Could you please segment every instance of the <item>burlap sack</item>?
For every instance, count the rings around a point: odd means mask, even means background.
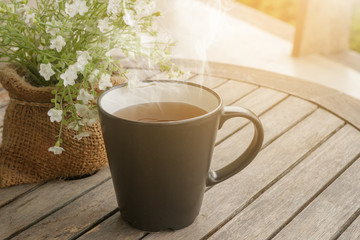
[[[58,133],[59,129],[59,123],[51,123],[47,113],[49,109],[53,107],[49,100],[53,97],[50,87],[34,87],[27,83],[13,68],[6,66],[0,70],[0,81],[4,88],[9,91],[10,102],[6,110],[3,126],[3,139],[0,148],[0,188],[23,183],[33,183],[53,179],[66,178],[91,174],[104,167],[107,163],[105,148],[99,123],[95,124],[91,127],[86,127],[85,130],[91,133],[90,137],[86,137],[79,141],[72,137],[78,133],[63,127],[62,136],[63,142],[62,146],[65,150],[61,155],[55,155],[47,150],[57,142],[55,137]]]

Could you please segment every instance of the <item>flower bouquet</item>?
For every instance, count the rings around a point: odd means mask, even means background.
[[[131,79],[126,80],[127,70],[121,68],[117,59],[111,55],[111,50],[116,49],[125,58],[145,58],[173,75],[180,73],[179,69],[170,62],[168,56],[172,43],[166,40],[162,41],[154,25],[154,19],[161,15],[156,10],[154,0],[37,0],[28,4],[28,0],[11,0],[7,2],[0,2],[0,61],[9,63],[0,72],[0,80],[4,88],[8,90],[11,100],[5,114],[2,146],[0,150],[0,188],[20,183],[37,182],[57,178],[64,178],[93,173],[107,164],[107,160],[99,123],[96,101],[101,92],[122,80],[131,83]]]

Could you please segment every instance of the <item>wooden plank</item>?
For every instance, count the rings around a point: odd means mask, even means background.
[[[260,87],[260,88],[251,93],[233,104],[233,106],[238,106],[246,108],[250,110],[259,116],[272,107],[288,96],[287,94],[266,88]],[[228,136],[242,127],[250,121],[245,120],[233,119],[228,119],[223,126],[219,132],[218,132],[216,141],[218,142],[224,140]]]
[[[218,94],[222,97],[224,106],[225,106],[229,105],[233,103],[257,88],[259,88],[255,85],[249,84],[231,80],[230,80],[225,83],[214,89]]]
[[[268,239],[278,229],[291,220],[293,215],[302,208],[317,195],[320,191],[326,187],[327,183],[343,169],[354,160],[354,159],[360,152],[360,133],[352,127],[347,125],[333,136],[319,148],[305,159],[283,178],[235,217],[209,239]],[[303,231],[312,234],[312,230],[305,230],[309,222],[303,218],[304,225],[292,231],[282,239],[292,239],[298,235],[297,231]],[[314,239],[312,235],[298,238],[301,239]],[[320,232],[322,227],[318,227]],[[307,131],[313,131],[311,128]]]
[[[237,80],[244,81],[252,84],[256,84],[285,92],[305,99],[313,102],[331,111],[345,119],[359,130],[360,130],[360,116],[359,112],[360,106],[360,100],[333,89],[314,83],[289,76],[262,70],[228,64],[208,62],[205,74]],[[187,60],[187,62],[174,60],[175,64],[180,64],[181,67],[190,71],[196,72],[202,64],[200,61],[192,60]]]
[[[295,97],[290,97],[279,104],[275,108],[270,110],[265,116],[260,116],[260,121],[265,122],[263,118],[276,118],[280,123],[274,127],[269,127],[265,124],[263,124],[264,130],[265,132],[264,141],[267,142],[274,137],[274,133],[279,133],[283,131],[280,129],[284,126],[289,126],[289,124],[294,124],[298,119],[315,110],[316,105],[312,104],[308,102]],[[240,127],[244,125],[249,122],[247,120],[239,121],[239,119],[228,120],[228,123],[225,123],[223,129],[220,130],[217,139],[218,142],[236,130],[236,128]],[[261,104],[266,106],[265,101]],[[249,127],[249,131],[253,126]],[[272,114],[276,114],[273,117]],[[267,103],[271,103],[270,101]],[[238,104],[241,105],[241,103]]]
[[[167,239],[199,239],[212,233],[228,221],[228,219],[235,215],[266,189],[279,179],[282,173],[304,156],[321,141],[344,123],[331,114],[321,109],[319,109],[280,137],[267,147],[261,151],[251,164],[238,174],[227,180],[213,187],[206,192],[200,214],[193,224],[185,229],[174,232],[153,234],[149,235],[149,239],[156,239],[160,238]],[[309,131],[309,129],[316,129],[316,131]]]
[[[264,141],[263,145],[265,145],[276,138],[279,134],[283,133],[288,128],[307,115],[316,109],[316,106],[308,102],[295,97],[289,97],[271,110],[260,117],[260,121],[262,122],[264,130]],[[216,169],[221,167],[233,160],[235,156],[239,156],[246,148],[250,142],[253,131],[253,126],[251,124],[246,126],[243,130],[236,133],[218,145],[214,152],[213,159],[211,166]]]
[[[135,239],[137,240],[144,236],[145,232],[136,229],[131,227],[125,222],[121,218],[119,212],[114,215],[96,227],[79,238],[80,239],[92,240],[105,239],[109,239],[130,240]]]
[[[104,180],[109,179],[110,175],[109,169],[105,168],[94,175],[90,177],[71,181],[52,181],[40,187],[36,190],[14,201],[0,209],[0,239],[6,238],[39,220],[40,220],[70,201],[93,188]]]
[[[88,227],[93,223],[104,217],[105,215],[118,207],[111,179],[108,180],[108,181],[61,209],[15,237],[14,239],[44,239],[48,238],[55,239],[68,239],[77,235],[87,227]],[[126,237],[126,235],[119,235],[119,237]],[[125,232],[120,231],[119,234],[123,234]]]
[[[22,185],[14,186],[0,189],[0,207],[1,207],[17,198],[18,197],[28,191],[36,187],[38,185],[36,184],[24,184]],[[2,127],[0,130],[2,134]],[[1,141],[1,135],[0,137],[0,143]]]
[[[355,220],[342,234],[338,239],[339,240],[359,240],[360,238],[360,216],[358,216]]]
[[[226,82],[227,80],[228,79],[224,78],[215,77],[207,75],[203,75],[199,74],[200,75],[197,75],[188,80],[190,82],[191,82],[206,86],[206,87],[213,88],[217,87],[222,84]]]
[[[348,50],[349,46],[349,41],[352,11],[352,1],[336,0],[301,0],[299,6],[299,10],[297,20],[293,50],[293,56],[302,56],[315,53],[325,53],[323,54]]]
[[[360,207],[360,173],[360,159],[359,159],[352,165],[334,182],[312,202],[275,237],[275,239],[289,239],[295,236],[299,239],[310,239],[314,240],[319,239],[330,239],[340,228]],[[334,160],[335,158],[330,159]]]

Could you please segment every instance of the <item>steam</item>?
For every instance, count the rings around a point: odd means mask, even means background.
[[[229,8],[229,1],[225,0],[216,0],[212,1],[198,0],[174,0],[170,1],[162,0],[157,1],[157,9],[163,14],[156,23],[158,31],[162,33],[161,38],[165,41],[171,39],[175,41],[176,45],[172,54],[173,58],[201,60],[202,64],[201,69],[196,70],[200,73],[206,73],[208,56],[208,50],[216,41],[222,37],[222,33],[228,25],[225,13]],[[135,104],[140,104],[146,102],[175,101],[186,102],[183,96],[186,95],[185,99],[190,99],[190,95],[197,95],[196,106],[201,107],[209,98],[203,96],[205,91],[199,91],[189,90],[185,95],[184,91],[176,87],[172,90],[168,83],[166,86],[170,98],[164,97],[159,93],[157,88],[152,89],[137,80],[135,75],[129,79],[127,93],[118,90],[118,93],[127,94],[128,98],[122,98],[120,102],[115,95],[108,98],[104,99],[104,105],[109,106],[108,111],[111,113],[116,109]],[[203,110],[210,107],[203,106]],[[115,108],[109,109],[112,104]],[[121,106],[117,103],[123,102]],[[200,85],[204,81],[200,80]],[[129,97],[130,95],[137,97]],[[140,96],[146,97],[136,98]],[[141,39],[147,41],[147,39]]]
[[[173,54],[174,58],[196,59],[202,61],[203,65],[199,72],[204,72],[206,69],[207,54],[208,50],[221,36],[221,34],[228,25],[226,22],[227,20],[225,13],[231,6],[230,1],[218,0],[213,1],[195,0],[175,0],[169,1],[161,0],[158,5],[163,16],[158,23],[160,29],[163,30],[169,34],[170,38],[176,40],[176,46]]]
[[[201,108],[208,112],[213,111],[220,103],[218,98],[214,94],[203,89],[195,86],[180,82],[146,82],[135,88],[121,87],[115,88],[106,93],[102,98],[100,105],[104,110],[110,114],[114,114],[117,110],[136,105],[145,103],[164,102],[181,102],[190,104]]]

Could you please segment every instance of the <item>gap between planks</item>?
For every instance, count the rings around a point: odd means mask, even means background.
[[[334,131],[318,123],[317,118],[331,117],[331,114],[323,110],[311,116],[301,123],[301,126],[297,125],[296,130],[292,129],[292,132],[282,136],[276,143],[271,149],[267,148],[261,152],[255,161],[256,163],[249,165],[247,169],[240,174],[238,174],[225,182],[221,186],[214,186],[211,190],[206,192],[202,210],[198,219],[194,224],[183,231],[180,231],[172,233],[166,233],[152,234],[145,238],[156,239],[162,237],[166,239],[176,239],[180,237],[190,238],[201,238],[205,236],[214,229],[218,228],[224,220],[226,222],[228,217],[234,212],[232,209],[236,210],[248,201],[253,201],[254,197],[260,191],[269,183],[267,179],[271,180],[276,177],[289,167],[287,165],[295,161],[308,152],[308,147],[311,149],[327,136]],[[268,163],[275,156],[268,156],[274,153],[274,148],[278,149],[281,145],[286,144],[292,137],[294,133],[303,133],[302,129],[310,123],[313,123],[321,129],[321,135],[315,134],[313,139],[312,135],[303,140],[304,144],[301,150],[295,150],[298,152],[291,155],[290,159],[286,159],[286,165],[278,165],[275,169],[266,171],[267,172],[264,176],[266,179],[259,181],[248,175],[253,171],[257,171],[259,164],[262,166],[266,163],[265,159]],[[340,124],[340,120],[334,116],[328,120],[333,126],[336,130]],[[226,193],[219,197],[218,192],[228,188],[233,189],[232,193]],[[214,204],[219,206],[217,201],[222,201],[224,208],[219,208],[212,209]],[[239,188],[235,193],[232,186],[238,185],[241,181]],[[220,198],[217,200],[213,200],[214,194]],[[226,203],[227,201],[231,202],[231,206],[228,207]],[[293,151],[290,149],[285,151],[283,154],[287,154],[288,151]],[[244,184],[249,187],[243,188],[240,187]],[[241,201],[241,203],[234,203],[236,197],[236,202]],[[224,198],[228,199],[224,202],[222,199]],[[305,140],[309,138],[312,141]],[[241,199],[238,198],[242,195]]]
[[[266,240],[270,240],[272,239],[294,219],[299,214],[314,200],[323,192],[335,181],[360,157],[360,153],[356,156],[347,164],[331,179],[321,188],[307,201],[295,212],[294,212],[292,216],[287,219],[280,227],[269,236]],[[345,225],[341,227],[341,229],[338,234],[339,237],[343,231],[344,232],[349,225],[355,220],[356,216],[354,216],[360,214],[360,210],[359,213],[355,213],[352,217],[350,217]],[[334,237],[330,239],[335,239],[338,237]]]
[[[341,237],[345,239],[346,239],[343,234],[343,233],[347,234],[346,233],[348,230],[349,232],[352,225],[352,224],[356,224],[355,220],[356,221],[360,215],[360,208],[358,208],[356,212],[343,224],[340,228],[330,239],[331,240],[336,240],[340,238]],[[360,232],[358,229],[358,235],[359,233],[358,239],[360,236]],[[355,237],[354,238],[355,240]]]
[[[63,203],[58,206],[55,207],[45,214],[41,216],[27,224],[26,224],[18,229],[7,236],[4,236],[4,239],[10,239],[18,235],[24,231],[30,228],[36,224],[40,222],[48,217],[54,213],[60,210],[69,204],[75,201],[89,192],[94,189],[101,185],[107,181],[108,181],[112,178],[108,177],[103,180],[84,191],[74,197]]]
[[[294,219],[283,229],[276,235],[274,239],[287,239],[296,233],[299,238],[306,239],[329,239],[336,235],[346,223],[358,214],[360,194],[359,190],[360,178],[358,173],[360,169],[360,155],[358,152],[357,157],[345,171],[330,185]],[[360,235],[359,229],[357,229],[357,234]]]
[[[148,236],[146,235],[144,236],[142,237],[144,237]]]
[[[211,232],[202,238],[203,239],[208,239],[229,222],[234,218],[242,211],[246,209],[248,207],[264,193],[282,179],[288,174],[297,166],[308,157],[321,146],[325,143],[333,136],[345,126],[345,123],[344,123],[324,138],[312,148],[302,156],[295,162],[284,171],[280,174],[274,179],[270,182],[262,189],[247,201],[244,205],[239,208],[228,218],[226,222],[224,222]],[[272,238],[268,238],[266,239],[270,239]]]
[[[247,95],[250,94],[249,92]],[[253,90],[254,91],[257,89]],[[224,84],[224,83],[223,82],[223,84]],[[279,137],[279,136],[278,135],[278,137]]]
[[[272,90],[271,89],[271,91],[272,91]]]

